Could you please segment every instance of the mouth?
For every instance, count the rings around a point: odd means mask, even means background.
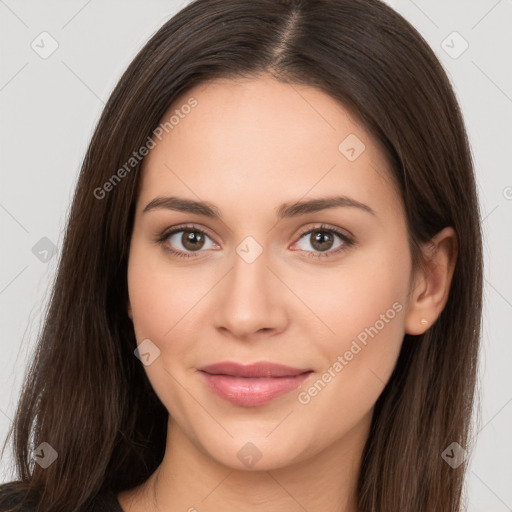
[[[247,407],[259,406],[271,401],[299,387],[314,372],[309,369],[302,369],[266,362],[244,365],[232,362],[225,362],[198,368],[210,390],[225,400],[236,405]]]

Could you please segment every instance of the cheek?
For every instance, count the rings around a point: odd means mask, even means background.
[[[340,277],[338,282],[332,279],[325,283],[324,292],[315,296],[309,295],[311,308],[316,310],[325,327],[320,328],[325,334],[315,336],[315,350],[321,352],[326,369],[338,363],[333,371],[338,375],[344,374],[343,379],[331,379],[355,396],[373,388],[377,393],[390,376],[398,356],[405,331],[405,303],[407,283],[399,278],[393,279],[393,274],[384,272],[381,267],[381,272],[371,273],[367,271],[360,275],[354,270],[344,277]],[[372,386],[372,382],[378,385]]]
[[[188,325],[187,316],[204,292],[198,282],[190,282],[190,276],[185,272],[169,266],[158,250],[147,248],[141,243],[132,245],[128,267],[128,289],[135,333],[139,343],[147,337],[163,350],[164,346],[169,346],[168,341],[172,339],[174,349],[178,350],[177,340],[184,338],[175,334]]]
[[[186,378],[187,354],[193,344],[195,333],[193,317],[194,306],[205,292],[198,282],[190,282],[190,276],[181,270],[171,268],[159,252],[146,247],[144,243],[134,243],[131,248],[128,266],[128,289],[136,339],[138,344],[147,338],[158,348],[159,352],[152,348],[152,361],[144,366],[145,371],[153,389],[163,404],[179,417],[188,407],[187,395],[180,393],[180,386],[175,382],[184,382]]]
[[[301,390],[298,400],[310,418],[324,418],[315,427],[316,432],[322,432],[324,436],[335,435],[339,430],[348,431],[372,409],[390,377],[395,365],[402,345],[410,271],[407,245],[399,243],[391,250],[382,248],[350,265],[316,283],[316,289],[323,289],[322,293],[315,293],[313,300],[319,315],[333,332],[325,334],[320,338],[317,347],[323,353],[325,366],[311,385]]]
[[[200,293],[192,284],[186,285],[183,273],[166,267],[164,258],[158,258],[158,252],[153,249],[148,249],[142,244],[132,244],[128,266],[128,290],[132,312],[132,318],[137,344],[148,338],[157,346],[160,352],[157,365],[152,364],[144,367],[150,377],[157,367],[169,365],[164,361],[173,359],[181,352],[180,340],[186,340],[182,330],[188,326],[187,314],[199,297]]]
[[[333,320],[333,329],[340,338],[345,340],[359,338],[364,344],[365,334],[369,329],[375,327],[380,332],[400,331],[404,316],[397,313],[404,309],[404,303],[408,282],[403,276],[388,268],[383,265],[375,265],[370,268],[361,267],[359,271],[355,270],[343,279],[343,292],[336,294],[337,298],[330,311],[330,316]]]
[[[289,281],[294,282],[294,291],[300,296],[321,322],[317,322],[317,333],[314,337],[321,343],[322,349],[332,357],[333,353],[349,349],[351,341],[358,337],[363,343],[368,334],[368,328],[375,334],[374,325],[380,333],[389,333],[390,340],[399,338],[404,327],[404,315],[399,313],[405,309],[409,285],[410,265],[407,255],[407,246],[403,247],[403,252],[376,247],[361,257],[357,256],[339,266],[299,278],[289,275]]]
[[[165,279],[159,279],[159,275],[151,264],[144,265],[139,257],[136,250],[131,253],[128,269],[128,289],[133,318],[133,323],[138,343],[145,338],[156,340],[162,337],[171,326],[170,322],[172,319],[168,316],[174,305]]]

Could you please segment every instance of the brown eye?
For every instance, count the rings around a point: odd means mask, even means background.
[[[211,238],[207,233],[200,229],[191,227],[182,226],[166,231],[156,240],[165,247],[163,248],[174,256],[185,257],[192,257],[194,253],[205,252],[206,249],[218,249],[219,247]]]
[[[202,248],[204,244],[205,240],[204,234],[197,231],[187,230],[182,232],[184,233],[181,238],[181,242],[183,246],[186,250],[195,251]]]
[[[332,256],[354,245],[353,239],[347,235],[336,229],[322,225],[303,233],[299,238],[295,245],[309,257],[315,258]]]
[[[334,238],[333,234],[325,231],[314,231],[310,233],[310,238],[312,247],[319,251],[325,251],[331,249],[334,242]]]

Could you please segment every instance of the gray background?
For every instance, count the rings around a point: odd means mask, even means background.
[[[109,95],[124,69],[151,35],[187,2],[153,0],[149,1],[69,1],[0,0],[1,65],[0,70],[1,161],[0,224],[1,228],[0,313],[0,443],[4,441],[13,414],[25,367],[35,342],[55,271],[66,219],[77,174],[94,126]],[[414,25],[432,46],[451,78],[466,120],[477,173],[485,239],[485,304],[480,377],[480,414],[475,417],[475,445],[466,487],[468,511],[502,512],[512,510],[512,404],[511,341],[512,293],[510,263],[512,259],[511,225],[512,209],[512,72],[510,64],[512,0],[445,1],[407,0],[389,0],[390,4]],[[0,482],[12,480],[12,460],[5,456],[0,465]],[[47,57],[53,43],[59,47]]]

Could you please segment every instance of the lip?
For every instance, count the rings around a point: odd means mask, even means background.
[[[295,376],[312,370],[308,368],[301,369],[264,361],[245,365],[234,362],[226,361],[202,367],[198,370],[211,374],[218,375],[223,375],[235,377],[257,378],[266,377],[286,377]]]
[[[299,387],[309,376],[313,371],[309,369],[302,369],[266,362],[261,362],[248,365],[243,365],[233,362],[223,362],[199,368],[199,370],[209,388],[216,394],[227,401],[239,406],[252,407],[262,405]]]

